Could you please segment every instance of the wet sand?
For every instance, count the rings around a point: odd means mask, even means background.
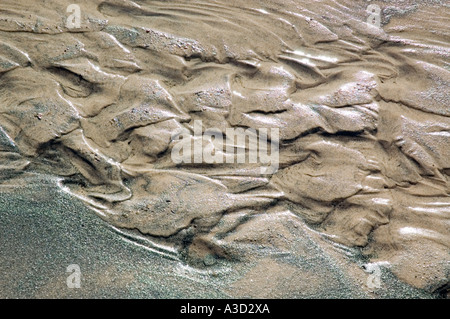
[[[68,24],[70,1],[35,1],[33,5],[7,0],[0,4],[0,89],[1,241],[7,244],[1,253],[1,297],[129,297],[165,298],[192,296],[192,281],[201,286],[198,297],[353,298],[411,298],[440,297],[448,295],[450,268],[450,200],[449,196],[450,142],[448,4],[438,1],[370,1],[381,8],[379,27],[366,22],[368,1],[193,1],[79,1],[80,27]],[[222,137],[232,128],[252,129],[260,136],[263,129],[279,129],[279,170],[269,174],[261,174],[261,163],[178,163],[173,160],[174,132],[187,132],[188,139],[234,160],[237,155],[214,140],[205,142],[194,133],[197,120],[202,122],[202,134],[212,128]],[[78,263],[87,272],[86,287],[75,292],[65,287],[65,266]],[[374,288],[367,281],[375,267],[381,273],[381,285]],[[22,255],[18,257],[17,248],[30,246]],[[250,147],[244,144],[245,154],[250,157]],[[158,285],[167,280],[167,290]]]

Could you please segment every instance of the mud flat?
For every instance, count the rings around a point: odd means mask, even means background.
[[[370,1],[325,1],[198,1],[37,1],[5,0],[0,5],[0,181],[1,297],[123,297],[178,298],[182,297],[363,298],[448,298],[450,270],[450,132],[448,4],[438,1]],[[83,289],[66,289],[67,265],[78,264],[83,274]],[[194,150],[181,161],[174,158],[182,140]],[[248,132],[248,141],[243,144],[229,138],[230,129]],[[262,159],[261,138],[272,145],[269,162]],[[253,150],[252,137],[260,149]]]

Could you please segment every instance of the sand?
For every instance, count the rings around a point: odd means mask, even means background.
[[[448,296],[450,269],[450,132],[448,3],[437,1],[370,1],[381,9],[379,27],[368,20],[368,1],[170,1],[41,1],[3,0],[0,6],[0,156],[2,191],[8,200],[0,202],[4,227],[18,230],[14,213],[34,207],[32,198],[14,206],[24,188],[34,190],[42,205],[54,195],[73,208],[70,214],[92,215],[89,237],[109,232],[101,241],[118,240],[123,249],[151,251],[151,257],[141,252],[129,252],[134,263],[150,263],[159,256],[158,266],[135,267],[133,273],[113,283],[100,276],[100,264],[91,269],[92,288],[81,297],[102,294],[99,281],[116,288],[136,284],[143,275],[165,263],[172,265],[157,280],[186,268],[207,286],[219,285],[217,296],[250,297],[437,297]],[[237,146],[226,139],[227,129],[246,129],[261,137],[265,129],[278,148],[276,170],[262,172],[263,162],[238,162]],[[190,160],[178,163],[173,157],[181,132],[190,145],[214,149],[214,154],[231,160],[223,163]],[[45,290],[5,289],[0,296],[67,296],[58,277],[46,272]],[[4,250],[0,257],[12,268],[4,270],[6,286],[25,266]],[[182,274],[165,293],[143,297],[169,297],[176,288],[185,291],[189,274]],[[381,271],[381,286],[373,288],[368,281],[374,266]],[[246,144],[241,148],[249,160],[252,145]],[[52,186],[39,190],[40,177]],[[3,234],[2,241],[25,245],[12,239]],[[43,239],[50,234],[21,234]],[[97,250],[89,248],[88,255],[95,259]],[[81,231],[70,226],[71,238]],[[73,3],[81,11],[68,10]],[[53,203],[46,208],[56,214]],[[195,123],[201,123],[199,136]]]

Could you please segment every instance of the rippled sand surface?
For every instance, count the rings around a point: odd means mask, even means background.
[[[450,66],[449,3],[444,1],[280,1],[126,1],[42,1],[2,0],[0,7],[0,97],[1,241],[6,243],[0,254],[3,289],[0,296],[67,296],[65,281],[47,269],[42,287],[26,286],[40,273],[27,270],[23,261],[32,258],[30,250],[21,260],[11,257],[16,249],[34,240],[38,254],[52,270],[49,254],[61,239],[67,246],[57,258],[63,273],[74,258],[69,246],[86,250],[82,268],[97,257],[103,262],[88,270],[92,286],[79,295],[98,297],[104,287],[115,287],[116,296],[126,296],[122,289],[144,283],[156,292],[143,297],[191,296],[190,281],[202,284],[206,296],[259,297],[432,297],[448,295],[450,271]],[[279,169],[262,175],[260,163],[177,163],[173,160],[174,132],[186,132],[193,143],[214,148],[217,155],[236,156],[210,140],[208,146],[195,131],[195,123],[202,123],[202,132],[212,128],[224,137],[228,128],[254,129],[260,135],[262,128],[279,130]],[[110,272],[120,280],[111,282],[100,275],[104,259],[93,243],[82,241],[92,235],[117,267],[127,267],[125,260],[136,268],[126,276],[112,266]],[[80,7],[80,27],[68,24],[71,3]],[[380,27],[368,22],[370,4],[380,7]],[[374,267],[381,270],[381,284],[374,288],[367,281]],[[69,225],[79,219],[89,223],[87,228],[77,229]],[[20,274],[22,286],[13,286],[14,273]],[[158,290],[158,283],[167,280],[168,291]],[[54,234],[40,231],[46,227],[43,219]]]

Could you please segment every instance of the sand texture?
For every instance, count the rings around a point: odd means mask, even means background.
[[[225,1],[79,0],[0,0],[0,297],[116,297],[159,298],[202,297],[301,298],[447,298],[450,279],[450,7],[446,1],[259,0]],[[251,144],[238,145],[207,136],[227,137],[227,129],[251,130],[260,138],[268,130],[267,141],[278,147],[277,168],[262,172],[263,162],[238,161],[238,149],[251,159]],[[180,140],[175,133],[183,135],[183,140],[229,162],[196,161],[195,149],[188,161],[178,162],[172,157]],[[81,289],[66,288],[66,266],[79,263],[83,276]],[[369,4],[381,7],[379,26],[368,22]],[[77,21],[66,8],[74,4],[80,9],[79,25],[69,24]],[[378,274],[380,282],[372,286],[369,279]]]

